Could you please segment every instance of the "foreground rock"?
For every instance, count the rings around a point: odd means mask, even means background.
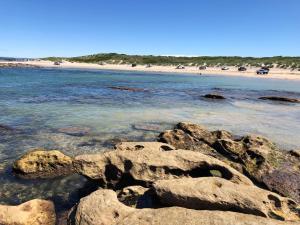
[[[223,96],[218,94],[207,94],[202,97],[210,99],[222,100],[227,99]]]
[[[74,172],[73,165],[73,159],[70,157],[65,155],[59,151],[55,150],[48,151],[44,149],[37,149],[27,153],[15,162],[13,166],[13,169],[15,173],[22,176],[26,178],[47,178],[59,176],[66,175],[70,174]]]
[[[300,162],[297,158],[292,156],[288,153],[280,150],[271,142],[265,138],[260,136],[251,135],[236,139],[229,132],[223,131],[209,131],[204,127],[199,125],[188,123],[180,123],[175,126],[174,130],[167,130],[159,135],[159,141],[172,145],[176,148],[191,150],[215,157],[233,167],[246,175],[261,185],[269,188],[269,190],[276,192],[300,202]]]
[[[217,175],[236,183],[242,183],[248,185],[252,185],[252,183],[248,178],[219,160],[205,155],[201,153],[182,150],[178,150],[168,151],[174,147],[167,148],[158,146],[168,146],[164,144],[152,143],[153,147],[148,147],[151,143],[143,143],[137,144],[123,143],[123,146],[135,146],[135,148],[127,147],[126,150],[118,150],[92,155],[85,155],[77,156],[73,162],[77,172],[89,178],[99,180],[105,187],[122,188],[126,186],[141,185],[145,187],[160,179],[171,179],[183,177],[204,177]]]
[[[86,197],[81,199],[76,211],[74,218],[70,217],[70,224],[81,225],[97,225],[101,224],[110,225],[176,225],[188,224],[199,225],[245,225],[287,225],[298,224],[291,222],[283,222],[271,219],[250,215],[231,212],[213,211],[188,209],[177,207],[154,209],[136,209],[126,206],[118,201],[115,191],[109,190],[99,190]]]
[[[206,178],[185,178],[173,180],[163,180],[155,182],[154,189],[161,202],[162,203],[167,206],[176,206],[193,209],[204,210],[212,210],[233,211],[242,213],[288,221],[300,221],[300,208],[295,202],[290,199],[282,197],[275,193],[253,186],[238,184],[233,183],[221,178],[211,177]]]
[[[29,201],[17,206],[10,206],[0,205],[0,224],[3,225],[55,225],[56,219],[55,211],[53,203],[50,201],[36,199]]]
[[[271,96],[263,96],[265,97],[261,97],[258,99],[265,100],[278,101],[283,102],[298,103],[300,103],[300,100],[298,99],[285,97]]]
[[[143,204],[142,200],[143,201],[151,201],[151,199],[147,199],[147,195],[144,199],[143,197],[145,194],[149,189],[141,186],[129,186],[117,192],[118,199],[123,203],[128,206],[140,208],[140,204]]]

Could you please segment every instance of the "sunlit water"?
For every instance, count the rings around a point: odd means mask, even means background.
[[[86,179],[77,175],[49,180],[25,180],[15,177],[11,172],[12,162],[30,149],[38,147],[44,147],[48,149],[58,149],[71,156],[86,153],[95,153],[111,147],[120,140],[138,141],[143,140],[155,140],[160,131],[171,128],[180,121],[189,121],[205,125],[210,129],[226,129],[238,135],[253,133],[264,135],[284,149],[300,148],[300,104],[280,103],[258,100],[259,96],[274,95],[300,98],[300,82],[296,81],[233,77],[162,74],[131,72],[110,71],[42,69],[0,69],[0,124],[17,129],[18,133],[0,135],[0,203],[15,204],[34,198],[53,199],[60,209],[70,208],[77,198],[78,192],[82,192]],[[75,127],[91,130],[85,136],[74,136],[59,132],[59,128]],[[204,99],[202,95],[213,92],[224,95],[227,99],[223,101],[215,101]],[[137,91],[131,91],[112,89],[111,86],[137,88]]]

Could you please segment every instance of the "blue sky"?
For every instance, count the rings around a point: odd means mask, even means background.
[[[300,0],[177,0],[47,0],[0,0],[0,56],[27,57],[62,56],[76,56],[94,53],[111,52],[134,54],[177,55],[232,55],[247,56],[300,55]]]

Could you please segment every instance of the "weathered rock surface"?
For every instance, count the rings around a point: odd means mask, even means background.
[[[289,153],[293,156],[299,158],[300,158],[300,149],[298,150],[291,150]]]
[[[260,184],[267,187],[271,190],[300,202],[300,181],[299,183],[300,164],[299,160],[286,152],[280,150],[271,142],[262,136],[251,135],[236,139],[228,132],[224,131],[213,131],[211,132],[202,126],[189,123],[180,123],[176,125],[174,130],[167,130],[159,135],[159,141],[172,145],[176,148],[184,149],[201,152],[201,153],[215,157],[233,167],[246,175]],[[290,177],[296,177],[292,181]]]
[[[150,143],[132,143],[124,143],[119,145],[118,149],[130,149],[128,150],[120,150],[105,152],[101,154],[77,156],[73,162],[77,172],[89,178],[100,180],[105,186],[121,188],[125,186],[137,185],[148,186],[153,182],[160,179],[170,179],[184,177],[202,177],[213,176],[217,173],[218,175],[235,183],[242,183],[252,185],[252,182],[246,177],[226,164],[212,157],[196,152],[181,150],[177,150],[169,151],[174,148],[161,143],[153,143],[152,148]]]
[[[168,151],[175,150],[175,147],[172,147],[174,146],[159,142],[121,142],[115,145],[115,149],[117,150],[126,151],[124,150],[131,151],[135,151],[144,150],[144,149],[148,151]]]
[[[36,199],[24,203],[20,205],[16,206],[12,206],[0,205],[0,224],[3,225],[55,225],[56,219],[54,204],[50,201]]]
[[[279,101],[283,102],[298,103],[300,103],[300,100],[298,99],[285,97],[273,96],[263,96],[265,97],[261,97],[258,99],[265,100]]]
[[[59,151],[55,150],[48,151],[44,149],[37,149],[27,153],[15,162],[13,166],[13,169],[15,173],[22,176],[26,178],[46,178],[60,176],[70,174],[74,172],[73,163],[73,159],[70,157],[65,155]]]
[[[150,189],[140,186],[128,186],[130,187],[125,187],[125,188],[119,191],[117,191],[117,195],[120,202],[124,203],[125,205],[135,207],[139,207],[139,204],[141,204],[140,200],[144,200],[147,201],[147,199],[142,199],[142,196]],[[149,200],[151,200],[150,198]]]
[[[207,94],[203,96],[204,98],[213,99],[222,100],[227,99],[223,96],[218,94]]]
[[[300,221],[300,207],[293,200],[279,196],[278,194],[253,186],[233,183],[224,179],[215,177],[208,177],[206,178],[185,178],[173,180],[161,180],[154,183],[154,189],[162,204],[166,206],[176,206],[193,209],[204,210],[210,210],[231,211],[238,212],[287,221]]]
[[[230,212],[199,210],[188,209],[177,207],[154,209],[136,209],[126,206],[118,201],[115,191],[109,190],[99,190],[86,197],[81,199],[76,211],[74,218],[70,218],[71,224],[78,225],[129,225],[181,225],[185,224],[202,225],[262,225],[287,225],[298,224],[293,222],[283,222],[276,220],[250,215]]]

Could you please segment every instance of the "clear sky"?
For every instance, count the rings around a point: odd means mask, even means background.
[[[134,54],[177,55],[228,55],[251,56],[266,56],[281,55],[300,56],[300,0],[146,0],[0,0],[0,56],[27,57],[62,56],[76,56],[94,53],[111,52]]]

